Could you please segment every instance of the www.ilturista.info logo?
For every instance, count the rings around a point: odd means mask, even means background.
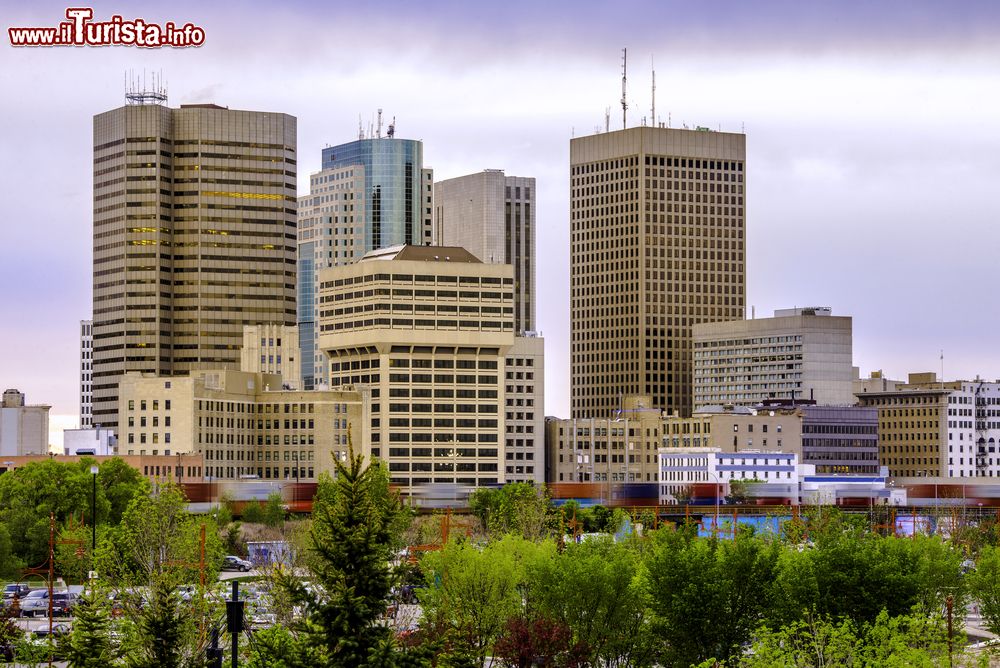
[[[66,8],[65,15],[68,21],[61,22],[55,27],[34,27],[8,28],[9,38],[12,46],[108,46],[121,45],[151,48],[166,47],[200,47],[205,41],[205,29],[190,23],[179,26],[173,22],[168,22],[163,25],[148,23],[140,18],[126,20],[116,14],[107,22],[93,22],[93,9],[85,7]]]

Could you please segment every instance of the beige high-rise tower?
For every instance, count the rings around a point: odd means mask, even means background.
[[[606,417],[620,409],[623,396],[648,395],[656,408],[689,414],[692,394],[692,324],[744,318],[745,292],[745,135],[710,131],[639,127],[572,139],[571,144],[571,404],[573,418]]]
[[[196,368],[239,368],[244,325],[266,322],[295,325],[296,241],[296,118],[285,114],[231,110],[214,105],[183,105],[178,109],[167,108],[164,94],[130,95],[129,105],[94,116],[93,417],[93,423],[116,429],[118,422],[118,382],[126,370],[169,375],[185,375]]]

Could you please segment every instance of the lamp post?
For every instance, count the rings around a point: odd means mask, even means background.
[[[99,469],[97,465],[91,465],[90,470],[92,477],[92,539],[91,562],[91,571],[94,571],[93,565],[96,548],[96,504],[97,476]]]
[[[715,492],[715,518],[713,528],[713,534],[717,537],[718,534],[720,501],[719,499],[721,492],[721,482],[717,475],[710,471],[706,470],[707,475],[712,476],[716,483]]]

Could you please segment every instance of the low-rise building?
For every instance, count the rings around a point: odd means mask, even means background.
[[[281,376],[229,370],[205,370],[186,377],[165,377],[135,372],[125,373],[120,384],[120,432],[118,452],[127,455],[174,455],[178,453],[197,453],[204,457],[205,475],[214,479],[257,478],[312,481],[322,472],[334,472],[334,459],[347,459],[349,429],[356,453],[368,454],[370,398],[366,391],[283,391]]]
[[[8,389],[4,391],[0,405],[0,457],[10,457],[47,454],[49,450],[49,405],[26,405],[24,394],[15,389]]]
[[[861,405],[877,408],[879,417],[879,459],[893,477],[915,477],[994,478],[1000,476],[1000,455],[997,450],[1000,445],[1000,381],[990,382],[981,379],[942,381],[933,373],[910,373],[907,383],[897,384],[893,390],[861,392],[857,396]]]
[[[545,424],[546,429],[548,482],[657,482],[657,452],[662,445],[663,423],[660,410],[650,407],[651,399],[647,396],[628,396],[623,399],[622,406],[612,419],[590,418],[559,419],[547,418]]]
[[[92,428],[70,429],[63,430],[63,454],[78,456],[88,455],[99,456],[114,456],[117,452],[117,441],[112,430],[107,428],[96,427]]]
[[[174,455],[126,455],[120,457],[125,463],[135,469],[152,483],[167,481],[174,481],[178,483],[201,481],[204,475],[203,458],[197,454],[176,454]],[[61,462],[77,462],[84,458],[95,461],[99,465],[115,456],[97,455],[37,455],[6,457],[0,460],[0,474],[17,469],[34,462],[50,460]]]

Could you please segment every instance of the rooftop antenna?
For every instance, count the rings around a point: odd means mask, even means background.
[[[359,131],[358,136],[359,140],[363,140],[364,138],[364,132],[362,122],[362,117],[360,113],[359,114]]]
[[[656,82],[655,84],[655,64],[652,55],[651,57],[652,83],[652,101],[651,112],[652,126],[657,127],[657,122],[655,110]]]
[[[150,73],[151,83],[150,87],[146,87],[146,71],[144,70],[141,76],[141,81],[134,71],[130,70],[126,73],[126,85],[125,96],[127,105],[148,105],[152,104],[163,105],[167,103],[167,89],[162,83],[162,71],[158,77],[156,72]]]
[[[383,111],[380,107],[377,112],[377,128],[376,137],[381,139],[382,125],[382,111]]]
[[[392,121],[389,125],[387,131],[387,137],[393,138],[395,133],[395,117],[393,117]]]
[[[623,48],[622,73],[622,93],[621,104],[623,112],[623,129],[626,129],[626,123],[627,101],[626,93],[627,79],[627,48]]]
[[[605,132],[610,132],[610,111],[611,111],[610,107],[606,107],[605,114]]]

